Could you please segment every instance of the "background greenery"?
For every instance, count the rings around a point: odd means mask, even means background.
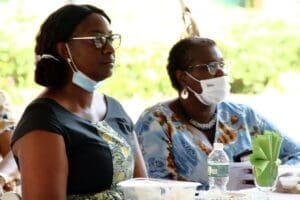
[[[231,73],[232,85],[232,93],[253,94],[260,94],[270,87],[282,92],[286,89],[280,81],[282,76],[286,74],[300,74],[300,23],[292,23],[286,19],[278,18],[273,18],[261,14],[259,10],[253,9],[227,7],[223,14],[227,16],[232,16],[229,22],[219,35],[224,37],[216,37],[215,39],[223,51],[225,58],[232,61]],[[152,98],[156,98],[174,95],[174,91],[169,82],[165,67],[169,49],[175,41],[169,43],[159,42],[154,42],[150,42],[123,46],[117,51],[118,61],[115,71],[114,76],[107,81],[101,90],[120,99],[138,98],[147,100]],[[0,22],[5,25],[0,27],[0,87],[8,92],[13,102],[17,104],[21,104],[25,101],[23,92],[29,90],[37,90],[41,89],[33,83],[34,61],[33,49],[34,47],[34,36],[38,29],[40,22],[44,20],[23,9],[20,5],[16,5],[15,12],[7,11],[6,7],[9,1],[2,1],[0,3],[1,9],[0,11],[6,13]],[[162,35],[164,30],[158,30]],[[179,17],[178,24],[182,23]],[[200,30],[205,28],[200,25]],[[179,33],[175,38],[179,39]]]

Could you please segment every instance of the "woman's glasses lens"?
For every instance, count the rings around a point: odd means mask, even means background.
[[[121,41],[121,36],[118,34],[113,34],[111,37],[111,43],[114,48],[115,49],[119,48]]]
[[[105,35],[107,36],[102,35],[96,36],[95,40],[94,40],[96,48],[101,48],[107,44],[109,42],[112,46],[115,50],[116,49],[120,46],[121,40],[121,36],[118,34],[114,34],[110,35]]]
[[[227,62],[221,61],[223,62],[212,62],[208,64],[201,64],[189,67],[187,68],[190,70],[198,69],[199,70],[206,70],[212,75],[216,75],[216,74],[218,70],[219,69],[220,69],[226,73],[227,75],[228,69],[227,71],[228,66]]]
[[[218,69],[220,69],[225,73],[227,74],[228,73],[228,69],[229,65],[228,63],[223,61],[224,62],[214,62],[207,64],[207,68],[209,72],[211,75],[215,75],[217,73]]]

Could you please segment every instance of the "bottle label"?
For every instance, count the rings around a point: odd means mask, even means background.
[[[208,167],[208,176],[213,177],[228,177],[229,175],[229,165],[227,164],[209,164]]]

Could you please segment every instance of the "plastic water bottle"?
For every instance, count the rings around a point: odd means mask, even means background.
[[[214,143],[213,147],[213,151],[208,155],[208,168],[209,186],[209,190],[213,190],[226,191],[226,187],[229,180],[229,161],[228,157],[226,153],[223,149],[223,144],[221,143]]]

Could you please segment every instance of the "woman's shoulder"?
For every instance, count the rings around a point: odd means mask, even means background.
[[[172,116],[172,112],[170,108],[169,107],[169,101],[165,102],[159,102],[144,109],[140,115],[139,116],[136,124],[140,123],[144,123],[146,121],[150,122],[151,121],[155,121],[159,120],[159,121],[163,120],[167,120]]]
[[[43,128],[47,130],[47,128],[51,127],[55,127],[56,129],[60,129],[74,118],[74,115],[70,114],[70,112],[68,112],[58,103],[55,100],[47,98],[38,98],[31,101],[25,109],[17,125],[15,132],[17,132],[21,130],[33,129],[38,128]]]
[[[60,105],[53,99],[44,97],[41,97],[34,99],[29,103],[28,108],[29,106],[42,105],[55,106]]]
[[[169,103],[170,102],[158,102],[145,108],[142,112],[142,114],[153,114],[158,112],[162,113],[166,113],[170,112]]]
[[[129,117],[123,106],[120,101],[115,98],[111,96],[105,95],[105,99],[107,106],[108,111],[107,115],[113,117],[117,117],[115,118],[122,117],[120,118],[127,117],[125,118]]]
[[[38,98],[29,103],[29,104],[24,111],[14,131],[12,139],[12,143],[13,143],[20,138],[26,134],[34,130],[44,130],[57,133],[62,133],[63,125],[62,127],[63,122],[57,117],[58,109],[60,109],[59,105],[53,100],[50,99]]]
[[[114,97],[108,95],[104,95],[105,98],[107,102],[107,104],[109,104],[120,107],[123,107],[119,100],[118,100]],[[99,95],[98,94],[98,98],[103,98],[103,95],[102,97]]]
[[[129,126],[133,126],[133,123],[131,118],[128,114],[126,110],[124,108],[122,104],[116,98],[109,96],[106,95],[104,96],[107,104],[107,113],[105,119],[110,121],[111,120],[115,121],[117,119],[118,122],[125,121],[131,125]]]
[[[55,100],[48,98],[36,98],[28,104],[24,111],[23,115],[37,113],[44,113],[45,117],[46,116],[53,114],[59,110],[62,109],[62,105],[61,107]]]
[[[23,121],[32,121],[32,119],[39,120],[34,122],[35,123],[37,123],[39,121],[46,121],[51,119],[52,118],[56,118],[57,116],[57,114],[62,108],[58,103],[51,99],[43,98],[39,98],[35,99],[27,105],[23,113],[19,122],[19,124]]]

